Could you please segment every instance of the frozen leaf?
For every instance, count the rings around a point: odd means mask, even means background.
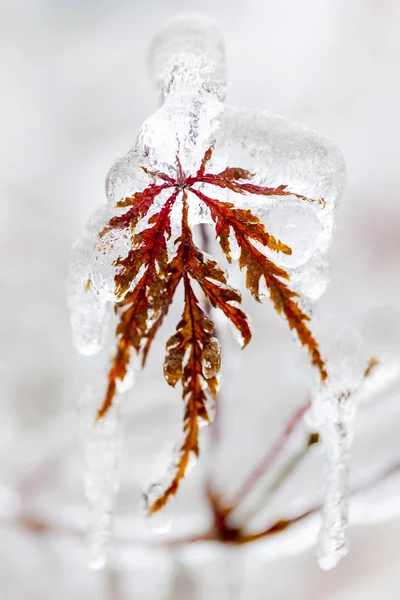
[[[108,387],[97,412],[98,425],[113,411],[116,393],[123,389],[135,357],[144,365],[153,342],[180,285],[184,287],[184,306],[181,320],[167,345],[163,374],[170,385],[182,384],[184,405],[184,437],[169,481],[148,498],[148,513],[155,514],[176,492],[180,482],[199,453],[199,428],[212,419],[213,398],[218,388],[217,374],[221,363],[219,343],[213,336],[214,325],[200,301],[220,310],[234,328],[244,348],[252,338],[249,321],[241,306],[241,293],[231,285],[222,266],[194,243],[192,229],[199,223],[209,223],[227,261],[237,260],[245,275],[245,284],[256,301],[268,294],[278,314],[282,315],[307,351],[322,383],[328,379],[327,367],[316,336],[310,327],[310,318],[301,294],[316,297],[318,270],[313,267],[315,256],[324,257],[330,240],[337,201],[343,184],[344,164],[340,152],[315,132],[266,112],[232,108],[222,104],[225,91],[225,67],[222,41],[214,23],[207,19],[186,16],[170,22],[156,38],[152,47],[150,63],[164,103],[142,126],[131,150],[116,161],[109,173],[106,184],[108,198],[115,206],[107,221],[97,228],[98,237],[90,267],[91,288],[103,301],[112,300],[118,321],[116,332],[117,346],[108,375]],[[291,269],[297,278],[297,289],[290,282]]]
[[[117,328],[118,346],[108,377],[108,388],[97,418],[101,419],[112,405],[115,393],[123,384],[133,352],[141,356],[144,364],[153,340],[169,308],[179,283],[183,282],[185,293],[185,309],[176,334],[168,341],[164,372],[167,382],[174,387],[181,379],[185,404],[184,423],[185,439],[175,468],[175,476],[150,511],[154,512],[163,506],[170,496],[175,494],[181,480],[185,475],[190,458],[199,454],[198,440],[199,420],[211,421],[207,410],[206,393],[213,397],[217,390],[216,376],[220,367],[220,350],[218,341],[211,337],[213,326],[211,319],[202,311],[190,281],[195,280],[212,306],[221,310],[237,330],[245,346],[252,337],[246,314],[240,309],[241,293],[228,285],[226,273],[214,259],[197,248],[194,242],[189,218],[191,197],[195,197],[207,210],[215,229],[215,234],[228,261],[232,261],[231,244],[234,235],[240,268],[246,269],[246,284],[256,300],[260,300],[262,279],[278,313],[283,314],[303,345],[308,349],[313,363],[319,369],[321,380],[326,379],[326,370],[315,339],[307,326],[309,318],[296,301],[298,295],[288,287],[289,274],[266,256],[266,250],[291,255],[291,248],[270,234],[257,216],[249,209],[238,208],[231,202],[220,200],[199,190],[199,184],[228,190],[239,196],[297,196],[283,185],[273,188],[252,184],[252,173],[240,168],[228,167],[217,173],[208,173],[207,169],[212,160],[213,150],[212,145],[205,153],[195,173],[185,175],[178,155],[175,160],[175,173],[142,169],[150,178],[150,184],[143,190],[119,201],[116,208],[127,210],[112,217],[99,234],[99,247],[115,269],[113,293],[118,300],[116,310],[119,320]],[[115,239],[131,243],[120,257],[115,250]],[[312,203],[311,199],[298,195],[299,201]],[[108,297],[109,289],[103,293]]]

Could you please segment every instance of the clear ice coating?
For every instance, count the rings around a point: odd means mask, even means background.
[[[286,184],[287,189],[311,198],[323,198],[324,203],[308,203],[295,197],[281,197],[239,196],[226,190],[212,190],[212,195],[252,209],[275,235],[292,248],[292,254],[273,253],[275,262],[288,270],[299,290],[314,302],[324,290],[328,279],[327,269],[315,267],[324,264],[333,229],[337,203],[344,185],[345,167],[341,153],[333,144],[317,133],[301,125],[263,110],[253,110],[225,105],[226,72],[223,41],[214,20],[198,15],[183,15],[169,22],[152,41],[149,64],[152,76],[160,92],[161,107],[144,122],[131,149],[114,163],[107,177],[106,188],[109,201],[114,202],[143,189],[150,182],[140,166],[176,177],[178,154],[184,173],[195,174],[205,152],[213,144],[213,154],[209,169],[213,172],[223,171],[227,166],[238,166],[253,173],[255,184],[273,187]],[[113,300],[112,280],[115,257],[120,247],[121,257],[128,253],[123,237],[109,247],[109,256],[97,253],[91,269],[91,279],[97,292],[105,298]],[[190,195],[190,225],[210,222],[209,212],[194,195]],[[234,260],[239,256],[233,252]]]
[[[171,507],[171,503],[169,503],[164,510],[157,512],[147,516],[147,524],[151,531],[160,535],[165,535],[170,531],[172,526]],[[163,494],[164,486],[158,483],[153,483],[143,495],[145,512],[147,512],[155,500],[156,500]]]
[[[152,185],[159,185],[160,181],[154,173],[159,172],[178,180],[180,168],[186,176],[196,174],[206,150],[213,147],[212,157],[206,167],[210,173],[220,173],[228,167],[236,167],[251,172],[253,184],[270,187],[286,186],[286,191],[294,191],[290,196],[264,196],[236,194],[226,189],[212,187],[206,183],[196,184],[198,190],[209,193],[210,197],[231,202],[238,208],[250,208],[272,232],[292,249],[291,256],[272,252],[274,261],[288,271],[294,288],[312,303],[322,294],[328,281],[327,252],[333,231],[337,204],[345,181],[345,166],[341,153],[329,140],[304,126],[265,111],[225,105],[226,75],[224,44],[218,28],[213,20],[203,16],[188,14],[172,19],[154,38],[150,52],[150,70],[160,95],[161,107],[143,123],[131,148],[112,165],[106,180],[107,204],[93,216],[84,236],[75,246],[68,277],[68,294],[75,345],[83,354],[93,354],[102,347],[110,308],[118,298],[114,278],[118,271],[118,258],[125,258],[134,247],[133,236],[137,237],[144,228],[144,223],[139,221],[135,230],[121,229],[111,235],[102,230],[112,215],[122,215],[127,209],[115,205]],[[101,403],[101,395],[90,391],[89,396],[95,404],[82,417],[86,461],[88,465],[86,488],[90,507],[92,564],[98,567],[104,563],[110,531],[113,500],[118,487],[116,479],[119,441],[118,407],[114,406],[103,422],[93,425],[95,414]],[[331,423],[348,424],[337,412],[334,403],[335,391],[331,386],[328,397],[320,395],[316,405],[324,414],[330,410],[336,417],[322,419],[331,471],[336,468],[328,449],[330,441],[338,435]],[[190,191],[188,197],[190,226],[211,222],[209,209]],[[179,210],[174,208],[169,247],[172,254],[180,229]],[[232,259],[237,260],[239,255],[237,242],[232,235]],[[161,192],[155,204],[165,202],[168,197]],[[308,202],[295,194],[323,201]],[[205,371],[210,373],[209,360],[205,356]],[[333,499],[340,486],[338,482],[331,494]],[[337,521],[328,527],[333,531]],[[110,242],[106,235],[114,236]],[[140,279],[140,272],[133,284]]]
[[[322,513],[322,523],[319,536],[317,553],[320,566],[324,569],[332,569],[348,552],[348,469],[351,443],[353,438],[353,423],[356,411],[358,393],[362,386],[368,359],[365,353],[363,339],[356,329],[331,316],[321,318],[315,317],[313,330],[318,339],[321,350],[328,366],[328,380],[324,385],[315,379],[313,389],[312,402],[314,426],[320,435],[325,455],[325,470],[326,486],[324,503]]]
[[[102,347],[106,337],[112,306],[105,297],[97,293],[90,283],[91,264],[93,251],[97,241],[99,221],[104,224],[104,209],[100,209],[93,216],[83,236],[73,246],[67,278],[67,293],[74,344],[79,353],[86,355],[96,354]]]

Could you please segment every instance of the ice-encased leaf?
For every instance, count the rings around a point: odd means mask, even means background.
[[[219,154],[229,165],[238,165],[254,174],[254,182],[260,185],[274,187],[284,184],[288,189],[312,199],[323,199],[324,203],[308,204],[309,210],[315,213],[321,223],[323,230],[319,239],[319,251],[325,252],[331,240],[336,208],[344,186],[345,178],[345,164],[341,153],[335,145],[321,135],[304,126],[279,116],[263,111],[226,106],[220,117],[220,127],[214,152],[215,160],[219,160]],[[249,206],[260,207],[274,205],[268,199],[249,195],[247,199]]]
[[[154,338],[168,311],[179,283],[183,280],[187,299],[192,280],[199,284],[209,303],[223,312],[239,331],[244,345],[252,338],[247,317],[240,307],[241,294],[229,285],[226,276],[217,262],[200,251],[193,242],[191,229],[198,223],[212,223],[219,243],[228,261],[238,259],[240,268],[246,273],[246,285],[257,301],[266,294],[308,351],[322,381],[329,376],[317,341],[309,327],[309,313],[298,291],[301,287],[310,298],[316,296],[317,269],[304,268],[317,256],[325,256],[332,232],[335,209],[343,185],[344,163],[340,153],[335,146],[307,128],[268,113],[223,106],[225,70],[221,37],[212,22],[203,18],[185,16],[170,23],[155,40],[150,61],[164,101],[162,107],[145,121],[130,151],[116,161],[106,178],[107,197],[117,210],[100,233],[91,268],[91,285],[103,300],[112,299],[117,316],[117,350],[111,362],[106,393],[97,413],[97,420],[106,419],[115,411],[116,394],[129,384],[129,365],[136,354],[144,364]],[[176,493],[178,484],[199,452],[198,429],[212,418],[211,403],[205,394],[207,386],[212,398],[219,386],[215,373],[220,367],[219,347],[210,339],[209,322],[201,309],[204,327],[200,332],[193,322],[198,300],[192,297],[190,316],[186,308],[167,349],[165,375],[171,386],[182,380],[185,405],[184,422],[184,440],[177,457],[173,478],[149,507],[149,512],[156,512]],[[102,541],[110,528],[108,500],[94,506],[93,530],[96,539],[97,565],[102,561]],[[338,417],[332,397],[333,388],[328,386],[329,398],[318,405],[321,428],[346,421],[347,417]],[[298,290],[291,286],[289,268],[297,275]],[[89,497],[99,485],[92,473]],[[272,228],[282,232],[282,238],[265,227],[269,219]],[[185,338],[184,348],[175,343],[180,335]]]

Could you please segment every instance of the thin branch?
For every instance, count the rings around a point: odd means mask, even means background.
[[[308,437],[307,443],[286,462],[272,483],[266,489],[262,496],[264,506],[269,502],[274,494],[279,491],[279,490],[288,478],[308,455],[310,448],[319,442],[319,433],[311,433]],[[260,507],[256,506],[246,514],[246,521],[248,521],[256,515]]]
[[[228,515],[246,498],[253,488],[272,465],[278,457],[285,446],[289,438],[311,405],[311,401],[308,397],[307,400],[296,410],[275,442],[247,478],[228,504],[224,512]]]

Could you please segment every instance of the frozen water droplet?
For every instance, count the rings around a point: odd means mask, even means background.
[[[147,516],[147,525],[155,534],[164,535],[170,531],[172,526],[171,507],[171,499],[169,499],[168,503],[160,510]],[[147,513],[149,509],[158,498],[164,493],[164,487],[160,484],[152,484],[143,496],[144,500],[144,506]]]
[[[202,328],[206,333],[210,334],[214,331],[215,325],[213,319],[205,315],[201,318],[200,324]]]
[[[288,268],[296,268],[306,263],[311,257],[313,253],[318,246],[320,236],[322,232],[322,225],[311,207],[302,200],[286,198],[275,207],[271,209],[266,219],[266,230],[276,238],[290,247],[292,251],[292,255],[287,255],[283,253],[274,253],[274,261],[281,266]]]
[[[209,379],[213,377],[220,371],[221,365],[221,346],[219,342],[216,338],[211,338],[208,343],[204,347],[202,351],[201,357],[201,361],[203,374],[206,379]]]

